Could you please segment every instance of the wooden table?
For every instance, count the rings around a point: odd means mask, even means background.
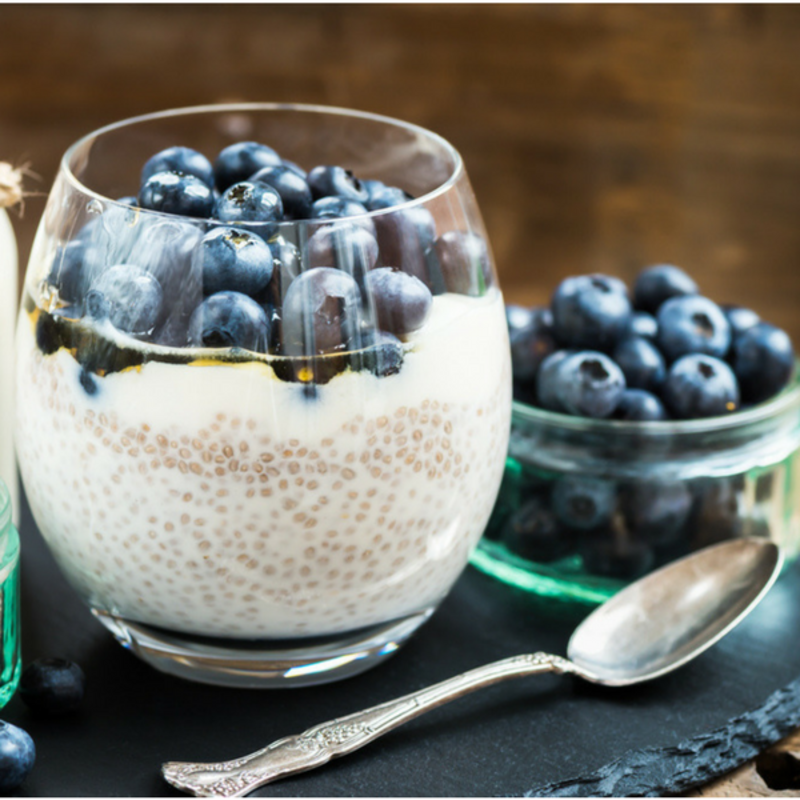
[[[508,301],[543,303],[561,276],[601,270],[630,279],[643,264],[671,260],[693,272],[705,293],[722,302],[745,302],[800,341],[800,190],[800,75],[796,56],[800,38],[800,7],[783,5],[707,6],[440,6],[282,6],[0,6],[0,158],[29,163],[41,179],[29,181],[25,215],[16,221],[23,266],[61,153],[78,136],[116,119],[170,107],[235,100],[293,101],[348,106],[408,119],[440,132],[462,152],[484,215]],[[703,792],[708,796],[769,794],[750,767]],[[800,750],[797,736],[783,750]]]

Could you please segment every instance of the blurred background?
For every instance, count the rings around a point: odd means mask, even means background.
[[[800,339],[800,240],[800,5],[302,5],[0,5],[0,161],[28,162],[41,179],[31,181],[23,218],[13,215],[23,268],[61,153],[81,135],[118,119],[166,108],[227,101],[289,101],[338,105],[399,117],[438,131],[462,152],[486,223],[507,301],[545,303],[560,277],[599,270],[629,279],[645,264],[669,260],[689,270],[712,300],[747,304]]]

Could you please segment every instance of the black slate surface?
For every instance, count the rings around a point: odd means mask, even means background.
[[[258,796],[433,796],[670,794],[706,781],[734,767],[800,724],[800,564],[788,568],[764,602],[743,625],[692,664],[655,682],[625,689],[606,689],[563,676],[539,676],[495,686],[425,715],[352,755],[324,767],[260,789]],[[24,659],[56,654],[80,662],[88,677],[85,709],[73,718],[34,718],[16,696],[2,713],[3,718],[27,729],[37,742],[37,763],[18,796],[179,797],[159,776],[159,766],[165,760],[220,760],[246,754],[275,739],[427,685],[483,663],[519,652],[544,650],[564,655],[569,635],[586,610],[554,607],[469,569],[431,621],[394,657],[372,671],[337,684],[295,690],[249,691],[202,686],[160,674],[121,648],[80,603],[59,573],[24,506],[22,594]]]

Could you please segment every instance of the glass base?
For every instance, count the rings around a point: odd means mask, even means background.
[[[434,613],[433,606],[413,615],[374,626],[331,636],[286,640],[245,641],[184,635],[124,619],[96,609],[91,612],[109,630],[121,644],[147,663],[165,673],[207,684],[244,688],[282,688],[318,685],[343,679],[360,673],[377,665],[394,653]]]

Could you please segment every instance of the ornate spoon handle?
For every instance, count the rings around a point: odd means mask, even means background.
[[[421,690],[356,713],[317,725],[300,734],[283,738],[258,751],[239,759],[217,763],[168,762],[162,766],[162,773],[166,781],[178,788],[200,797],[243,797],[257,788],[280,778],[321,766],[332,759],[357,750],[380,736],[427,711],[484,687],[509,679],[543,672],[578,673],[577,667],[564,658],[543,653],[516,656],[488,664]]]

